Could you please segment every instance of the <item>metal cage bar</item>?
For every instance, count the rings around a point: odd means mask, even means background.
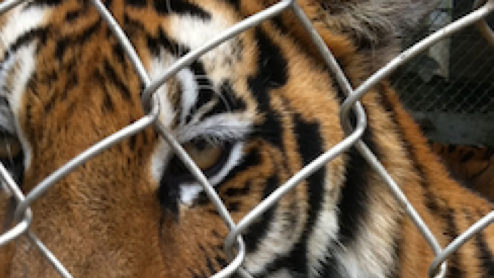
[[[252,277],[241,266],[245,257],[245,247],[241,235],[255,220],[298,184],[320,168],[349,148],[355,146],[368,163],[386,182],[397,200],[404,208],[408,215],[427,241],[436,256],[429,269],[429,277],[444,277],[446,270],[446,259],[474,235],[484,229],[494,221],[494,212],[489,213],[452,241],[446,248],[442,249],[437,240],[398,186],[375,156],[360,139],[367,126],[366,114],[359,101],[364,94],[402,65],[438,41],[474,23],[485,22],[481,20],[494,9],[494,0],[480,1],[486,3],[470,14],[448,25],[406,50],[366,80],[358,88],[353,89],[332,54],[295,0],[284,0],[258,13],[247,18],[223,32],[201,47],[193,50],[170,66],[163,75],[155,80],[151,80],[135,50],[125,34],[111,14],[99,0],[90,0],[108,25],[127,55],[144,86],[141,98],[143,107],[148,114],[130,125],[103,139],[65,164],[42,181],[25,196],[2,164],[0,162],[0,176],[7,189],[12,193],[17,203],[14,220],[15,224],[12,228],[0,235],[0,247],[14,240],[21,235],[26,235],[53,266],[62,277],[72,277],[63,265],[36,236],[29,228],[33,217],[30,207],[33,202],[40,198],[61,179],[83,163],[124,139],[137,133],[150,126],[155,128],[201,185],[230,231],[225,241],[225,252],[231,261],[229,265],[213,276],[214,278],[227,277],[236,272],[243,277]],[[236,224],[216,192],[202,172],[167,128],[158,120],[160,112],[159,101],[153,93],[172,76],[205,53],[242,32],[290,8],[310,36],[315,46],[319,51],[328,67],[335,74],[338,84],[348,97],[341,106],[340,121],[346,135],[343,140],[311,162],[268,196]],[[10,0],[0,3],[0,14],[20,4],[29,2],[25,0]],[[357,120],[354,128],[349,123],[350,109],[355,115]],[[492,37],[491,29],[488,34]]]

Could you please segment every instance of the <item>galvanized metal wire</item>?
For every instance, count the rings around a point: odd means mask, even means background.
[[[90,0],[114,34],[130,60],[144,87],[141,98],[143,106],[147,114],[132,124],[103,139],[74,158],[43,180],[25,196],[2,164],[0,164],[0,177],[17,202],[14,222],[12,228],[0,235],[0,248],[22,235],[26,235],[62,277],[72,277],[56,257],[29,228],[34,216],[30,208],[33,202],[40,198],[61,179],[83,163],[117,143],[151,126],[155,128],[200,184],[230,231],[225,240],[224,250],[231,263],[212,277],[228,277],[235,273],[245,277],[253,277],[241,267],[246,254],[245,246],[242,239],[242,233],[264,213],[287,193],[313,173],[352,146],[356,148],[374,170],[381,176],[429,245],[436,256],[429,269],[429,277],[444,277],[446,270],[446,262],[448,257],[474,235],[484,229],[494,221],[494,212],[490,213],[478,221],[444,248],[439,243],[413,206],[386,170],[361,139],[367,125],[366,114],[359,100],[373,87],[387,77],[399,67],[438,41],[470,25],[479,22],[494,9],[494,0],[487,1],[475,11],[439,30],[405,51],[371,76],[357,88],[353,89],[336,60],[303,11],[294,0],[285,0],[249,17],[223,32],[201,47],[193,50],[170,66],[161,77],[151,80],[135,50],[125,34],[111,14],[99,0]],[[287,9],[291,9],[310,36],[315,46],[319,51],[328,67],[336,77],[338,84],[348,97],[341,106],[340,120],[347,137],[311,162],[268,196],[236,224],[220,198],[205,176],[168,129],[158,120],[160,112],[159,102],[154,92],[165,83],[169,78],[207,52],[244,31],[262,22],[279,14]],[[28,1],[10,0],[0,3],[0,14],[14,7]],[[349,119],[351,111],[356,115],[356,126],[351,126]]]
[[[494,32],[488,24],[484,18],[476,23],[476,26],[479,30],[481,34],[492,47],[494,47]],[[474,5],[474,9],[476,9],[480,7],[484,4],[485,4],[486,0],[475,0]]]

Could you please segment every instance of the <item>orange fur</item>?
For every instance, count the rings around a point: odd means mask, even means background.
[[[162,141],[152,127],[114,146],[77,168],[33,204],[34,220],[31,228],[75,277],[201,277],[210,275],[224,267],[226,258],[222,248],[228,229],[209,201],[200,199],[193,205],[178,204],[178,213],[166,208],[157,197],[161,184],[151,173],[152,158]],[[328,150],[344,138],[338,119],[339,105],[337,86],[293,15],[288,10],[278,18],[288,31],[282,32],[276,22],[268,21],[242,34],[234,44],[242,51],[228,63],[219,64],[222,57],[209,57],[211,71],[217,68],[229,78],[236,97],[245,103],[244,117],[252,122],[253,130],[243,149],[244,158],[257,151],[258,157],[254,163],[222,182],[217,191],[237,222],[279,185],[295,174],[307,163],[300,149],[314,147],[302,145],[303,139],[312,140],[310,144]],[[144,115],[140,102],[141,84],[128,59],[120,60],[116,41],[93,8],[84,6],[83,1],[67,0],[54,7],[47,20],[49,28],[46,41],[36,54],[36,79],[26,88],[17,117],[21,132],[31,147],[32,158],[24,175],[23,190],[27,193],[48,175],[88,147]],[[494,206],[454,182],[429,148],[418,127],[401,106],[393,90],[384,81],[361,100],[368,114],[370,141],[388,172],[402,188],[443,246]],[[365,165],[356,165],[364,170],[365,190],[369,196],[362,225],[372,242],[381,244],[369,249],[396,249],[396,265],[385,273],[400,277],[424,277],[433,258],[432,252],[376,172],[365,170]],[[354,85],[358,84],[387,58],[374,59],[361,50],[347,30],[332,29],[339,26],[338,18],[323,8],[324,1],[306,0],[300,3]],[[154,1],[143,1],[143,7],[126,6],[124,0],[112,0],[110,9],[129,37],[147,69],[151,68],[154,56],[147,37],[173,33],[174,14],[159,13],[152,5]],[[260,246],[269,252],[281,246],[295,244],[311,224],[311,187],[309,179],[287,194],[272,212],[275,221],[256,228],[267,229],[271,225],[279,225],[284,238],[271,238],[275,246]],[[54,277],[55,272],[26,239],[19,239],[13,247],[0,249],[0,277]],[[287,78],[285,84],[271,84],[269,78],[263,86],[268,86],[268,103],[259,103],[260,93],[252,90],[251,78],[263,70],[258,66],[271,61],[258,61],[262,49],[257,37],[263,33],[286,60],[286,69],[268,69],[273,76],[284,70]],[[324,166],[323,208],[335,210],[344,188],[353,155],[349,151]],[[223,1],[189,1],[230,25],[268,6],[275,1],[240,1],[238,10]],[[452,256],[450,272],[460,268],[467,277],[478,277],[483,269],[476,244],[471,241]],[[176,76],[165,85],[172,104],[178,105],[182,91]],[[89,27],[94,29],[82,44],[72,44],[57,58],[60,45],[83,36]],[[494,248],[494,226],[482,232],[489,248]],[[297,129],[297,124],[317,130],[317,138],[308,138]],[[262,130],[263,124],[271,120],[281,123],[278,131]],[[74,9],[85,15],[72,20],[66,19]],[[343,5],[360,1],[337,1]],[[246,237],[250,241],[253,230],[248,230]],[[253,225],[262,224],[265,215]],[[164,114],[161,120],[175,117]],[[172,129],[180,125],[176,118]],[[255,260],[245,263],[256,266]]]
[[[494,157],[492,149],[485,147],[478,147],[462,145],[452,145],[437,143],[433,142],[432,145],[432,149],[448,167],[454,177],[467,186],[478,192],[483,196],[491,200],[494,200],[494,170],[492,169],[494,166]]]

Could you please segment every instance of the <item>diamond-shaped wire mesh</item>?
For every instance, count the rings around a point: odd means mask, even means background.
[[[452,144],[483,145],[494,147],[494,129],[489,127],[494,119],[494,53],[494,45],[489,43],[489,39],[483,37],[477,26],[469,26],[430,48],[430,49],[409,63],[401,67],[392,77],[392,84],[396,88],[405,107],[411,111],[423,125],[429,136],[435,140]],[[408,38],[409,44],[433,32],[470,12],[474,4],[474,0],[457,1],[449,0],[443,0],[440,7],[433,13],[419,31]],[[451,134],[450,127],[446,127],[443,122],[438,122],[437,117],[448,119],[457,127],[457,133],[464,133],[461,135]],[[490,26],[494,26],[494,16],[489,15],[486,19]],[[473,123],[476,127],[476,132],[468,128]]]
[[[366,145],[360,139],[366,127],[366,119],[364,110],[358,101],[369,89],[388,76],[398,67],[444,37],[452,34],[483,17],[494,9],[494,0],[490,0],[486,5],[464,18],[449,25],[443,30],[414,45],[377,72],[357,88],[353,89],[322,40],[315,31],[307,17],[295,1],[282,1],[261,12],[246,19],[214,38],[207,44],[190,52],[175,63],[159,78],[155,80],[150,79],[132,46],[110,14],[99,0],[92,0],[93,3],[119,40],[144,85],[143,104],[148,114],[125,128],[103,139],[73,159],[50,175],[25,196],[2,165],[0,165],[0,175],[5,185],[16,199],[15,226],[0,236],[0,247],[23,235],[27,236],[63,277],[71,277],[65,268],[29,228],[33,216],[29,207],[61,179],[81,164],[113,145],[151,125],[159,132],[203,187],[207,195],[231,231],[225,241],[225,250],[232,263],[212,277],[226,277],[236,272],[244,277],[252,277],[240,267],[246,254],[241,235],[243,231],[296,185],[344,151],[354,145],[370,165],[388,184],[393,193],[434,251],[436,258],[430,269],[430,276],[443,277],[445,268],[445,259],[468,239],[494,221],[494,211],[487,215],[454,240],[450,245],[443,249],[400,189]],[[204,175],[168,130],[157,120],[160,108],[153,95],[154,91],[183,67],[190,64],[201,55],[228,39],[268,18],[274,16],[287,9],[291,9],[308,32],[327,65],[335,75],[341,88],[348,96],[341,108],[341,123],[347,135],[342,141],[307,165],[299,172],[279,187],[243,218],[238,223],[234,223],[228,211]],[[0,3],[0,13],[24,1],[12,0]],[[355,112],[357,125],[353,130],[349,124],[349,111]],[[488,101],[471,102],[465,111],[471,110],[470,106],[483,105]]]

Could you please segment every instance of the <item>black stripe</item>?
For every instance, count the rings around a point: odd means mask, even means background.
[[[206,266],[210,275],[214,274],[216,271],[216,270],[212,261],[210,258],[208,253],[204,247],[200,244],[198,245],[203,254],[203,258],[205,258],[206,262]]]
[[[324,199],[324,189],[326,168],[322,167],[306,179],[306,185],[308,196],[308,215],[306,224],[303,232],[299,240],[287,256],[279,257],[272,262],[267,267],[267,272],[272,273],[282,269],[287,269],[294,273],[302,276],[307,275],[309,268],[307,256],[308,252],[308,242],[309,238],[317,219],[318,214],[321,210]],[[324,147],[324,142],[321,136],[318,122],[309,122],[305,120],[299,115],[295,115],[293,119],[294,129],[298,147],[298,151],[301,156],[303,165],[306,165],[322,154]]]
[[[77,34],[62,38],[57,41],[57,45],[55,49],[55,55],[59,61],[63,61],[63,59],[66,49],[67,49],[73,46],[83,47],[83,46],[91,37],[102,25],[101,23],[101,19],[98,19],[97,21],[87,28],[81,33]]]
[[[369,186],[368,179],[372,171],[367,162],[356,149],[354,146],[347,153],[348,158],[346,162],[345,182],[342,187],[342,191],[337,206],[339,212],[338,217],[338,224],[340,228],[338,236],[338,240],[345,246],[354,240],[361,228],[363,219],[367,217],[368,213],[369,199],[368,190]],[[363,135],[362,140],[376,156],[381,157],[377,149],[371,129],[367,128]],[[330,76],[337,93],[340,103],[343,103],[346,97],[342,89],[337,82],[336,77],[332,71],[329,71]],[[350,117],[353,127],[356,123],[356,115],[351,112]]]
[[[458,235],[458,228],[455,222],[455,217],[454,219],[455,211],[451,208],[443,212],[443,218],[446,222],[446,227],[443,235],[447,235],[449,238],[448,242],[453,241]],[[461,268],[459,262],[460,262],[459,257],[459,252],[454,252],[447,261],[449,261],[448,266],[448,278],[456,278],[465,277],[465,272]]]
[[[123,48],[120,43],[115,43],[112,45],[113,53],[117,58],[117,59],[119,62],[123,67],[125,69],[127,65],[125,62],[126,55]]]
[[[264,121],[259,124],[254,126],[253,131],[253,135],[262,139],[268,142],[274,146],[279,148],[282,153],[283,153],[284,148],[282,140],[283,128],[281,121],[281,116],[273,110],[269,109],[270,110],[261,110],[264,117]]]
[[[56,92],[54,92],[50,97],[48,100],[44,105],[44,110],[45,114],[49,114],[47,113],[51,112],[55,105],[56,104],[57,96]]]
[[[227,2],[233,6],[237,11],[240,10],[240,0],[226,0],[226,2]]]
[[[46,27],[39,27],[30,30],[19,37],[16,40],[10,47],[9,50],[10,52],[14,52],[16,51],[22,46],[31,42],[35,39],[39,39],[42,44],[46,41],[48,30]]]
[[[422,168],[423,166],[419,164],[413,147],[409,142],[405,140],[403,128],[398,122],[396,112],[386,96],[383,87],[379,88],[381,106],[382,105],[388,113],[390,118],[396,127],[398,131],[397,133],[404,148],[409,161],[411,162],[414,169],[420,178],[420,185],[424,192],[425,205],[432,214],[444,220],[446,227],[445,235],[448,235],[451,242],[458,234],[458,229],[455,222],[453,209],[445,208],[438,203],[439,196],[434,195],[428,183],[427,184],[428,179]],[[458,252],[456,252],[451,255],[449,260],[453,263],[448,265],[448,277],[453,278],[464,277],[465,275],[464,271],[458,267],[460,261],[458,257]]]
[[[194,109],[198,109],[204,105],[212,100],[215,93],[212,89],[213,85],[211,81],[207,76],[205,71],[204,66],[200,61],[196,61],[191,64],[190,68],[195,76],[195,80],[199,88],[198,92],[198,96],[196,100],[194,105]],[[191,120],[193,115],[193,111],[189,111],[189,113],[186,117],[186,124]]]
[[[230,170],[223,180],[223,181],[227,182],[233,179],[235,176],[248,170],[252,167],[259,165],[261,163],[261,159],[260,154],[258,149],[253,149],[248,152],[248,153],[244,155],[240,163],[235,166],[232,170]],[[230,190],[234,190],[229,188],[227,189],[226,189],[224,193],[228,196],[232,195],[230,194],[235,194],[236,191],[231,192]],[[222,183],[221,183],[216,186],[216,187],[218,191],[222,187]],[[244,192],[244,189],[240,190]],[[244,186],[248,186],[247,184]]]
[[[53,109],[57,103],[60,103],[66,99],[69,94],[79,83],[78,74],[75,70],[77,67],[77,62],[74,60],[68,61],[64,65],[60,65],[59,72],[63,72],[67,78],[63,88],[60,92],[55,86],[48,101],[44,105],[44,110],[46,114],[50,113]],[[46,77],[38,81],[38,74],[32,76],[32,87],[33,92],[37,92],[36,86],[38,82],[49,83],[55,82],[58,77],[55,72],[52,73],[44,76]]]
[[[402,243],[402,239],[403,239],[401,234],[396,234],[393,241],[393,253],[394,263],[393,265],[388,267],[389,271],[387,275],[386,274],[386,278],[391,278],[398,277],[401,272],[401,264],[399,263],[400,253],[402,249],[403,244]],[[402,226],[403,220],[399,220],[401,221],[401,225],[399,226]]]
[[[479,258],[482,263],[482,267],[484,271],[484,277],[494,277],[494,257],[492,251],[490,250],[488,245],[485,239],[484,234],[482,231],[475,236],[475,243],[477,246],[479,254],[478,253]]]
[[[130,137],[129,138],[129,146],[130,150],[134,151],[136,146],[137,138],[137,134],[134,135]]]
[[[218,255],[216,255],[215,258],[215,260],[222,268],[226,266],[229,263],[225,260],[226,259]],[[221,247],[222,249],[222,246]]]
[[[269,224],[273,221],[274,214],[277,204],[269,209],[262,215],[257,219],[261,219],[251,225],[246,232],[243,237],[245,244],[247,252],[251,252],[257,249],[260,242],[260,240],[264,238],[268,231]],[[271,193],[279,186],[280,182],[278,177],[275,172],[273,176],[269,177],[265,182],[265,186],[263,194],[263,199]]]
[[[9,172],[16,183],[20,186],[22,186],[24,175],[24,154],[21,149],[21,151],[13,157],[2,157],[1,156],[0,161],[3,165]],[[0,143],[4,144],[3,143],[2,139],[0,139]]]
[[[192,278],[205,278],[209,276],[201,270],[196,269],[192,269],[188,267],[187,266],[187,270],[190,274]]]
[[[286,72],[287,68],[287,61],[285,57],[283,57],[281,49],[260,29],[256,27],[255,33],[259,54],[257,61],[258,67],[258,72],[256,76],[249,78],[249,84],[253,92],[256,97],[261,97],[261,95],[266,95],[267,90],[277,88],[284,86],[287,82],[288,77]]]
[[[159,187],[157,193],[157,197],[162,208],[164,210],[170,211],[172,214],[178,218],[178,213],[179,209],[178,205],[179,193],[179,188],[177,183],[166,177],[168,168],[163,175],[160,181]],[[169,165],[173,165],[170,162]]]
[[[343,245],[347,245],[355,239],[357,234],[361,228],[363,219],[367,217],[368,213],[369,200],[368,191],[369,185],[368,181],[371,170],[367,162],[353,146],[348,152],[348,158],[346,165],[345,181],[343,185],[341,195],[339,200],[337,206],[339,212],[338,217],[339,229],[338,239]],[[370,129],[366,129],[363,137],[364,141],[374,154],[378,154],[370,133]]]
[[[163,48],[171,53],[176,56],[179,57],[186,55],[191,50],[184,45],[180,44],[166,35],[162,29],[160,28],[158,32],[156,37],[152,36],[151,34],[145,33],[147,38],[147,46],[153,56],[160,56],[160,49]],[[138,27],[142,24],[128,18],[127,19],[127,24],[138,28],[142,31],[145,31],[144,26]]]
[[[62,94],[61,98],[64,99],[67,97],[68,93],[78,85],[79,81],[77,72],[73,72],[75,71],[73,69],[69,69],[69,75],[68,79],[65,84]],[[70,64],[74,65],[75,62],[71,63]]]
[[[154,0],[154,6],[157,12],[165,14],[173,13],[177,13],[183,15],[191,15],[202,19],[203,20],[210,20],[211,16],[209,12],[206,11],[200,7],[195,4],[182,0],[169,1],[159,0]]]
[[[270,107],[270,90],[282,87],[286,84],[288,79],[287,72],[287,62],[285,58],[282,54],[281,49],[273,42],[267,36],[261,29],[256,28],[255,34],[259,53],[257,58],[258,70],[255,76],[248,77],[248,84],[253,96],[257,101],[259,113],[264,114],[264,122],[255,126],[254,131],[259,137],[269,142],[280,149],[284,154],[281,136],[283,130],[279,114]]]
[[[285,24],[283,20],[282,14],[281,14],[272,18],[271,21],[276,28],[279,29],[280,33],[283,33],[288,34],[290,31]]]
[[[324,166],[307,178],[308,208],[308,216],[306,226],[302,235],[301,239],[291,253],[291,269],[296,272],[303,273],[308,273],[309,266],[307,257],[308,251],[308,244],[309,236],[312,231],[317,219],[318,214],[321,210],[324,199],[325,191],[324,189],[326,169]],[[319,123],[315,122],[309,122],[305,120],[298,114],[294,116],[293,123],[299,152],[304,166],[308,164],[318,157],[324,150],[324,142],[321,136]]]
[[[30,30],[24,33],[15,40],[10,46],[4,57],[0,62],[0,69],[2,69],[5,61],[21,47],[30,43],[36,39],[38,39],[41,44],[44,44],[46,40],[48,32],[48,29],[45,27],[39,27]]]
[[[434,195],[429,186],[426,182],[428,180],[422,168],[419,164],[413,148],[409,143],[409,142],[405,140],[403,128],[398,122],[396,113],[392,105],[389,100],[386,96],[383,87],[379,87],[379,91],[380,103],[385,110],[388,114],[390,119],[397,128],[397,134],[406,152],[406,156],[411,163],[415,173],[419,175],[419,183],[421,187],[424,191],[425,205],[432,213],[436,215],[440,215],[441,207],[436,199],[438,198]]]
[[[328,69],[327,71],[331,80],[332,80],[332,84],[334,88],[335,90],[336,88],[336,97],[338,98],[340,105],[345,101],[346,97],[346,96],[341,87],[338,83],[336,77],[336,75],[332,70]],[[350,115],[354,120],[355,116],[353,112],[351,112]]]
[[[93,76],[94,80],[98,81],[97,84],[102,84],[101,88],[103,92],[103,101],[101,109],[101,111],[105,111],[112,112],[114,109],[114,105],[113,100],[109,91],[108,90],[107,86],[105,86],[106,82],[105,77],[99,72],[95,72]]]
[[[226,112],[243,112],[246,108],[246,103],[242,99],[238,97],[236,92],[233,89],[228,81],[222,83],[220,89],[220,93],[221,97],[218,97],[218,101],[213,107],[213,108],[203,115],[202,118],[205,118]],[[199,110],[199,105],[198,108]]]
[[[336,278],[345,278],[350,276],[345,273],[342,272],[344,271],[343,267],[340,267],[338,261],[328,253],[326,259],[321,264],[320,271],[317,276],[317,278],[329,278],[327,277]],[[332,252],[329,249],[328,252]]]
[[[34,6],[51,6],[60,5],[62,2],[62,0],[34,0],[34,1],[27,2],[29,3],[25,6],[24,10],[26,10]]]
[[[110,96],[109,92],[107,91],[106,87],[103,86],[104,94],[104,98],[102,108],[101,110],[104,111],[113,112],[114,110],[114,105],[111,97]]]
[[[60,96],[59,97],[61,101],[65,100],[68,96],[71,91],[78,85],[79,81],[78,77],[79,73],[77,72],[78,66],[78,58],[74,57],[72,57],[72,58],[59,66],[59,72],[64,72],[68,79],[65,83]],[[45,84],[47,82],[49,83],[54,81],[59,76],[55,75],[54,74],[53,79],[44,80]]]
[[[246,195],[250,193],[251,187],[251,183],[252,182],[248,181],[241,187],[230,187],[225,190],[223,194],[224,195],[230,198],[233,197],[241,197]]]
[[[478,258],[481,263],[481,270],[478,270],[480,274],[482,270],[484,275],[481,277],[494,277],[494,252],[489,248],[489,244],[485,241],[485,230],[477,233],[474,238],[474,242],[476,247],[476,254]],[[469,222],[473,225],[476,221],[472,216],[470,212],[463,210],[464,213]],[[477,215],[482,216],[486,214],[479,211],[478,210]]]
[[[67,22],[71,22],[77,19],[81,14],[81,10],[74,10],[72,11],[68,11],[65,16],[65,21]]]
[[[239,212],[241,207],[242,202],[237,200],[233,200],[235,201],[225,201],[225,205],[228,211],[231,213]]]
[[[146,0],[125,0],[125,3],[128,5],[141,8],[147,6],[147,4],[148,4]],[[165,2],[164,0],[163,2]]]
[[[131,100],[131,93],[127,85],[120,78],[117,74],[114,68],[109,62],[109,61],[105,59],[104,62],[104,69],[106,76],[110,79],[109,81],[113,84],[114,84],[125,100]]]

